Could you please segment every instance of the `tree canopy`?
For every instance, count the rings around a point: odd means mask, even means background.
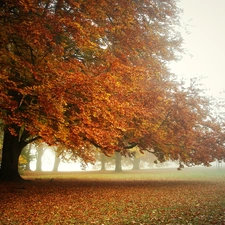
[[[179,84],[173,80],[168,68],[168,61],[176,60],[181,48],[182,40],[175,27],[179,24],[179,11],[174,0],[129,0],[110,1],[106,0],[95,1],[52,0],[23,0],[16,2],[9,0],[0,0],[0,49],[1,53],[0,58],[1,67],[0,80],[0,116],[4,125],[4,135],[2,165],[0,174],[3,179],[13,179],[18,178],[17,169],[17,161],[23,147],[35,140],[39,139],[51,145],[63,145],[76,156],[80,157],[87,162],[94,160],[90,145],[94,145],[107,155],[111,155],[115,151],[124,151],[131,146],[139,145],[144,149],[154,149],[155,153],[174,159],[178,158],[186,163],[193,158],[201,162],[201,154],[211,155],[211,150],[204,140],[210,136],[212,149],[217,141],[214,127],[205,108],[209,105],[203,101],[198,92],[193,92],[191,88],[187,91],[183,91],[179,88]],[[11,158],[11,165],[6,162]],[[205,151],[205,146],[210,152]]]

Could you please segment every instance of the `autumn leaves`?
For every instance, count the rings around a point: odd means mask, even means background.
[[[65,145],[65,151],[72,149],[73,154],[80,157],[89,162],[91,153],[90,148],[82,147],[94,145],[102,150],[105,154],[110,155],[115,151],[123,151],[131,143],[135,143],[143,149],[154,149],[166,158],[179,159],[185,163],[194,161],[196,151],[201,150],[204,137],[211,138],[211,145],[203,145],[207,153],[200,162],[207,162],[214,158],[211,154],[212,148],[223,152],[223,147],[217,141],[218,135],[221,131],[212,119],[211,112],[207,109],[209,103],[200,95],[200,91],[192,83],[190,88],[184,89],[174,80],[167,67],[169,61],[174,60],[181,47],[181,39],[175,28],[178,22],[178,16],[179,10],[172,0],[158,1],[127,1],[75,1],[52,0],[42,1],[22,1],[15,3],[6,0],[0,9],[1,15],[1,60],[3,64],[0,77],[1,87],[0,117],[3,121],[6,133],[16,136],[18,140],[11,148],[20,153],[20,141],[27,143],[37,138],[51,145]],[[22,140],[20,134],[22,126],[26,133],[26,139]],[[199,138],[203,140],[198,142]]]

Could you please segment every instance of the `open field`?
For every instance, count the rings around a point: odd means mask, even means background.
[[[63,224],[97,224],[102,225],[113,224],[148,224],[152,225],[165,224],[186,224],[188,225],[225,224],[225,169],[220,170],[207,168],[203,169],[199,168],[193,169],[186,168],[180,172],[175,169],[157,169],[145,171],[141,173],[137,171],[126,171],[121,173],[117,173],[110,171],[101,173],[93,172],[76,172],[70,173],[62,172],[53,174],[48,172],[40,173],[25,173],[23,178],[34,180],[29,182],[15,183],[0,182],[0,224]]]

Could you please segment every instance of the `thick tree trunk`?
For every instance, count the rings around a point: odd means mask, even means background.
[[[115,171],[117,172],[121,172],[122,170],[122,164],[121,160],[122,162],[122,157],[120,152],[115,152],[116,157],[115,161],[116,159],[115,166]]]
[[[20,154],[23,148],[24,148],[26,144],[24,141],[20,140],[19,136],[13,136],[9,131],[5,131],[4,136],[2,152],[2,158],[0,174],[0,179],[3,180],[8,180],[15,181],[22,180],[22,178],[19,173],[18,168],[18,162]]]
[[[135,158],[135,156],[133,160],[132,163],[133,161],[133,166],[132,170],[140,170],[140,158]]]

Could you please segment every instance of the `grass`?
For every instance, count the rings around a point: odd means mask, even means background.
[[[33,180],[32,182],[16,183],[0,183],[0,224],[44,224],[48,225],[59,224],[98,224],[102,225],[113,224],[137,224],[142,225],[147,224],[156,225],[161,224],[165,225],[186,224],[188,225],[225,224],[225,170],[221,170],[206,168],[207,169],[198,168],[192,169],[186,168],[180,172],[175,169],[155,169],[143,171],[127,171],[120,173],[116,173],[111,171],[101,172],[77,172],[65,173],[67,172],[53,173],[48,172],[38,173],[34,172],[24,173],[23,178]]]

